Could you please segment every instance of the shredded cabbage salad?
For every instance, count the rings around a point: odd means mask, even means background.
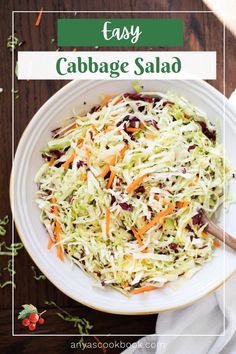
[[[112,286],[127,295],[135,294],[162,287],[167,283],[182,277],[189,278],[198,271],[203,264],[211,260],[214,249],[220,246],[216,240],[204,230],[206,226],[201,224],[201,211],[204,210],[210,217],[224,200],[224,185],[228,178],[230,171],[225,161],[223,148],[218,141],[216,129],[209,121],[206,115],[200,111],[184,98],[170,93],[164,95],[157,92],[138,92],[105,97],[101,105],[93,107],[89,113],[77,115],[70,119],[61,127],[52,132],[53,136],[43,150],[44,163],[39,170],[35,178],[39,188],[36,201],[41,211],[41,221],[45,226],[49,235],[48,248],[56,247],[58,256],[62,260],[67,257],[84,271],[91,275],[103,286]]]

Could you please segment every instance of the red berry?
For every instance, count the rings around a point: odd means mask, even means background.
[[[36,328],[36,324],[34,323],[30,323],[28,327],[28,328],[30,331],[34,331]]]
[[[39,315],[36,313],[31,313],[29,316],[29,318],[30,322],[35,323],[37,323],[39,319]]]
[[[43,325],[41,324],[44,324],[45,320],[45,319],[41,317],[40,319],[39,317],[39,322],[38,320],[39,324]]]
[[[22,325],[25,326],[29,326],[30,322],[29,318],[24,318],[22,321]]]

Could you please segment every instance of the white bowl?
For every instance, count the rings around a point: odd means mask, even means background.
[[[79,81],[75,80],[66,85],[47,101],[35,115],[27,127],[20,141],[15,157],[11,185],[11,203],[18,232],[26,249],[39,268],[54,285],[67,295],[80,303],[101,311],[119,314],[147,314],[174,309],[190,304],[219,287],[236,269],[236,253],[227,248],[222,247],[215,251],[213,260],[206,264],[202,268],[192,279],[185,282],[182,286],[175,290],[169,285],[160,290],[128,297],[111,288],[101,289],[94,286],[94,280],[74,265],[73,269],[69,261],[61,262],[56,256],[55,250],[47,251],[47,244],[48,236],[39,219],[39,210],[35,202],[35,195],[37,188],[33,181],[36,172],[42,163],[40,149],[45,146],[50,136],[51,130],[57,127],[60,120],[73,114],[73,108],[76,107],[81,110],[88,110],[92,106],[100,102],[99,95],[116,94],[133,90],[130,81]],[[198,107],[207,113],[213,123],[217,121],[220,127],[221,137],[225,136],[226,154],[232,164],[236,167],[236,127],[233,110],[226,99],[219,92],[203,81],[148,80],[141,82],[145,91],[158,91],[165,92],[170,90],[189,99]],[[236,205],[232,205],[225,217],[226,229],[229,233],[236,235],[236,226],[234,220],[236,213]],[[236,195],[236,180],[231,180],[230,188]],[[226,109],[224,129],[223,119],[224,103]]]

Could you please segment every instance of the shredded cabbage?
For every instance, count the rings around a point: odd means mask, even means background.
[[[206,115],[185,99],[170,93],[163,95],[156,92],[140,92],[142,93],[123,94],[110,98],[104,106],[94,107],[90,113],[78,115],[69,120],[66,127],[56,129],[43,152],[44,162],[34,179],[39,188],[36,201],[41,211],[41,219],[55,247],[61,245],[64,254],[84,271],[90,274],[103,286],[109,285],[126,294],[131,294],[134,289],[150,286],[162,287],[167,283],[182,277],[189,278],[199,270],[204,263],[211,260],[214,249],[214,238],[210,235],[202,237],[205,226],[194,221],[200,210],[204,209],[210,217],[224,200],[224,185],[230,174],[230,169],[224,159],[223,147],[219,142],[215,127],[211,124]],[[141,247],[131,229],[139,230],[169,205],[175,206],[173,210],[166,218],[161,219],[142,235],[142,243]],[[146,175],[141,184],[131,193],[127,193],[127,186],[139,177]],[[115,155],[117,160],[110,168],[110,172],[104,177],[100,176],[103,169]],[[60,222],[61,232],[59,242],[55,236],[55,221]],[[108,207],[110,211],[109,235],[106,232],[106,220],[105,215]],[[112,186],[107,189],[108,177],[112,171],[115,175]],[[62,166],[74,153],[76,154],[67,169]],[[127,144],[129,147],[120,159],[118,154]],[[56,201],[58,213],[53,213],[52,200]]]

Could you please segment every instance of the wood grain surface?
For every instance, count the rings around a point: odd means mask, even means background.
[[[101,11],[108,10],[113,12],[108,14],[100,13],[44,14],[39,29],[34,26],[37,14],[32,13],[15,13],[14,17],[16,36],[25,43],[18,49],[23,50],[57,50],[57,44],[52,40],[56,38],[56,19],[74,17],[92,18],[107,17],[112,18],[129,17],[146,18],[153,17],[165,18],[172,17],[185,19],[184,50],[213,50],[217,52],[217,79],[209,83],[220,91],[224,93],[223,73],[223,27],[217,18],[211,13],[120,13],[116,11],[175,11],[208,10],[199,0],[163,1],[145,0],[141,1],[129,0],[106,1],[102,0],[93,1],[79,0],[46,0],[36,1],[24,0],[12,1],[0,0],[1,17],[0,26],[1,45],[0,56],[0,87],[4,88],[0,96],[0,108],[1,112],[0,123],[0,161],[1,165],[0,182],[0,218],[11,214],[9,200],[9,182],[11,169],[12,155],[11,86],[11,52],[6,47],[7,38],[11,33],[11,10],[38,10],[43,6],[45,10]],[[14,294],[15,313],[13,315],[15,322],[14,333],[26,335],[26,331],[17,320],[17,314],[22,304],[31,303],[41,309],[45,309],[45,300],[52,300],[72,314],[80,315],[87,318],[93,326],[91,333],[103,333],[105,337],[100,337],[101,341],[111,342],[121,340],[125,343],[131,343],[139,338],[141,334],[149,334],[155,331],[156,315],[142,316],[122,316],[102,313],[86,307],[70,299],[57,289],[47,280],[36,281],[33,277],[32,267],[33,261],[23,249],[16,258],[16,288]],[[12,313],[11,309],[12,299],[10,286],[0,289],[0,304],[1,310],[0,331],[1,335],[0,348],[0,353],[32,353],[36,351],[40,354],[46,352],[51,354],[82,352],[81,349],[71,349],[71,341],[78,341],[79,337],[22,337],[18,336],[12,337]],[[22,133],[33,116],[43,103],[65,84],[65,81],[19,81],[15,78],[15,87],[19,92],[19,99],[14,98],[15,115],[14,138],[14,144],[16,148]],[[235,57],[236,49],[235,38],[226,30],[225,92],[228,97],[236,86],[236,64]],[[64,322],[57,317],[54,309],[49,308],[45,316],[46,322],[36,334],[77,334],[72,324]],[[11,243],[11,224],[7,228],[6,242]],[[85,349],[83,353],[103,353],[100,349]],[[1,257],[1,268],[6,266],[8,257]],[[108,349],[108,353],[120,353],[122,348]],[[138,50],[162,50],[166,48],[138,48]],[[122,50],[119,48],[99,48],[96,50]],[[128,336],[116,337],[115,335],[124,333]],[[7,278],[2,272],[1,282]],[[15,242],[19,241],[17,233],[15,233]],[[136,337],[129,337],[128,334],[136,334]],[[89,47],[82,50],[95,50]],[[172,50],[183,50],[176,47]],[[92,337],[87,341],[95,341]]]

